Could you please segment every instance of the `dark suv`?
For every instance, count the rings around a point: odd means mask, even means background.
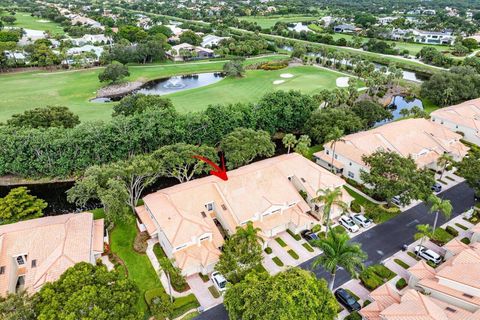
[[[309,230],[305,230],[301,232],[302,239],[303,238],[307,241],[318,240],[319,238],[315,233]]]
[[[346,307],[348,311],[357,311],[361,309],[361,307],[357,300],[350,295],[345,289],[340,288],[336,290],[334,294],[336,298],[342,305]]]

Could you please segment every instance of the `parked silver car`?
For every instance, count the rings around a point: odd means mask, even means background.
[[[361,214],[356,214],[352,216],[352,219],[358,226],[366,228],[372,225],[372,221],[368,218]]]
[[[435,264],[437,264],[441,263],[442,259],[442,257],[437,253],[432,250],[427,248],[424,246],[417,245],[414,249],[415,254],[417,254],[424,259],[431,262]]]
[[[359,228],[349,216],[344,215],[340,217],[339,222],[341,225],[349,231],[354,233],[359,231]]]

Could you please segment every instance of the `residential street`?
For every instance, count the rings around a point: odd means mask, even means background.
[[[399,250],[404,243],[410,243],[414,241],[413,236],[416,232],[416,225],[429,223],[433,225],[434,214],[429,214],[427,206],[422,203],[405,211],[394,218],[384,223],[374,227],[353,238],[353,241],[361,243],[363,249],[368,255],[367,265],[378,263],[392,255]],[[474,195],[473,190],[469,188],[467,184],[463,182],[439,194],[440,197],[450,200],[453,206],[452,218],[462,213],[474,205]],[[223,304],[206,311],[194,319],[207,320],[218,320],[229,319]],[[340,286],[351,279],[346,273],[341,270],[337,274],[335,287]],[[329,275],[322,269],[313,270],[318,277],[329,279]],[[301,264],[300,267],[311,270],[312,259]],[[441,225],[447,221],[440,215],[438,225]]]

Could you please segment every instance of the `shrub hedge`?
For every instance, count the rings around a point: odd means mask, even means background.
[[[289,253],[291,257],[292,257],[296,260],[300,259],[299,258],[299,256],[293,249],[289,249],[287,252]]]
[[[291,236],[297,241],[300,241],[301,240],[301,236],[298,234],[293,233],[290,229],[287,229],[287,233]]]
[[[278,237],[274,239],[276,240],[275,241],[282,247],[286,247],[287,245],[284,241],[284,240]]]
[[[272,259],[276,265],[280,267],[284,266],[283,262],[277,257],[273,257]]]
[[[273,250],[269,247],[266,247],[264,250],[265,253],[267,254],[271,254]]]
[[[406,287],[407,285],[407,283],[405,279],[404,278],[400,278],[396,283],[396,287],[399,291],[400,290]]]
[[[355,200],[354,199],[351,203],[350,208],[352,212],[356,213],[360,213],[361,211],[361,205]]]
[[[394,259],[394,263],[395,262],[402,267],[402,268],[407,269],[410,267],[408,264],[403,261],[399,259]]]
[[[455,237],[458,236],[459,232],[454,228],[451,226],[447,226],[445,229],[448,233]]]

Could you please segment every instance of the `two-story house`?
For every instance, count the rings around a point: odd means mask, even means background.
[[[460,132],[465,140],[480,146],[480,98],[477,99],[466,101],[457,105],[452,106],[439,109],[431,113],[431,121],[442,125],[455,132]]]
[[[361,172],[369,170],[361,158],[379,150],[395,152],[405,157],[411,156],[419,168],[429,168],[438,171],[437,160],[442,154],[447,153],[451,155],[455,161],[459,161],[467,154],[468,148],[460,142],[461,135],[449,130],[441,125],[424,119],[407,119],[386,124],[367,131],[363,131],[345,136],[333,146],[331,142],[326,143],[323,150],[314,154],[317,164],[330,170],[332,166],[332,159],[335,172],[362,184]]]
[[[237,228],[245,225],[250,221],[259,229],[265,245],[278,234],[287,230],[297,233],[309,228],[321,222],[323,205],[312,201],[318,190],[344,186],[345,181],[298,154],[292,153],[260,161],[228,172],[228,181],[223,181],[214,176],[210,176],[194,180],[155,192],[144,197],[144,205],[137,208],[137,214],[151,237],[157,239],[168,257],[173,258],[185,277],[200,272],[206,274],[211,272],[220,255],[220,248],[223,244],[224,236],[234,234]],[[339,208],[333,208],[332,220],[343,213]],[[349,204],[352,199],[344,190],[343,200]]]

